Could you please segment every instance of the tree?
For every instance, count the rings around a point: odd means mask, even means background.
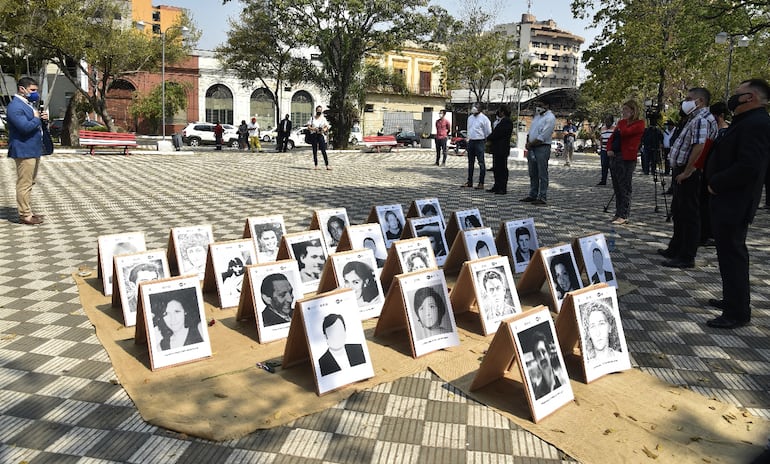
[[[262,86],[271,90],[271,96],[276,110],[275,121],[280,120],[282,112],[280,106],[279,92],[285,82],[296,83],[304,81],[306,63],[301,57],[295,56],[295,51],[301,46],[293,24],[284,21],[281,12],[273,8],[269,3],[262,1],[253,1],[236,21],[231,20],[226,44],[216,49],[216,53],[225,67],[233,71],[238,78],[245,82],[260,82]]]
[[[162,85],[157,85],[147,95],[134,94],[133,101],[130,110],[131,115],[136,118],[140,117],[146,120],[153,127],[154,133],[158,133],[162,119]],[[166,102],[165,107],[167,120],[179,111],[187,108],[187,92],[190,90],[189,85],[182,84],[172,81],[166,82],[165,93]]]
[[[270,3],[270,8],[280,22],[292,26],[284,32],[294,37],[280,37],[285,41],[294,43],[305,48],[304,53],[295,55],[302,62],[303,80],[316,84],[329,95],[328,117],[332,126],[332,136],[342,148],[346,147],[353,120],[358,113],[355,107],[358,96],[363,85],[363,73],[364,57],[400,48],[407,40],[416,40],[427,32],[425,17],[417,13],[418,8],[427,6],[427,0],[380,0],[376,1],[358,0],[331,0],[324,2],[309,0],[277,0]],[[264,0],[247,0],[242,2],[246,10],[264,8]],[[320,51],[311,61],[310,50]],[[247,58],[247,65],[256,65],[255,60]]]
[[[161,37],[151,37],[135,29],[129,20],[120,19],[132,17],[126,3],[115,0],[30,0],[18,3],[13,13],[18,17],[10,30],[26,47],[58,65],[62,73],[101,117],[111,132],[115,130],[113,121],[107,110],[106,103],[107,92],[116,79],[135,73],[155,70],[159,68],[161,60]],[[171,62],[186,54],[190,50],[180,39],[181,27],[168,29],[166,36],[166,61]],[[88,85],[85,89],[81,87],[81,76],[87,79]],[[180,25],[189,23],[189,19],[183,15]],[[198,34],[193,30],[192,37]]]

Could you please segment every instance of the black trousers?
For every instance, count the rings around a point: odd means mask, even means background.
[[[494,177],[494,183],[492,189],[493,191],[497,191],[505,193],[507,192],[507,186],[509,175],[508,162],[507,164],[508,153],[504,153],[500,154],[493,154],[493,165],[492,169]]]
[[[726,306],[721,316],[734,320],[748,322],[751,316],[750,307],[749,258],[746,242],[748,223],[729,224],[719,220],[718,216],[711,210],[712,231],[715,241],[720,273],[722,281],[722,297]]]
[[[674,229],[673,234],[668,246],[669,253],[676,259],[687,262],[694,260],[700,241],[700,188],[701,172],[696,170],[688,179],[681,183],[673,182],[673,197],[671,203],[671,210]],[[672,169],[674,178],[684,171],[684,167],[679,166]]]

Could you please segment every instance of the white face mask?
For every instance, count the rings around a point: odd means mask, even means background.
[[[695,101],[691,100],[682,101],[681,108],[684,113],[689,115],[696,107],[697,105]]]
[[[536,107],[535,109],[535,113],[539,115],[544,113],[545,111],[545,109],[541,107]]]

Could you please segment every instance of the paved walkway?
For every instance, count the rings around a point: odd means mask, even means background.
[[[99,235],[138,230],[146,232],[148,248],[166,248],[169,227],[211,223],[217,240],[239,239],[246,216],[283,213],[289,232],[307,229],[313,209],[345,207],[352,223],[363,223],[373,205],[401,203],[406,209],[414,198],[439,197],[445,215],[460,209],[479,207],[486,225],[496,231],[501,221],[534,216],[541,245],[553,245],[593,231],[610,232],[611,214],[603,211],[612,191],[607,187],[594,187],[599,177],[597,156],[577,154],[571,167],[552,165],[548,207],[538,207],[517,202],[529,189],[525,164],[513,164],[508,196],[458,188],[465,180],[466,158],[450,156],[447,168],[433,167],[433,152],[402,150],[394,154],[330,153],[333,171],[312,171],[309,152],[249,154],[234,152],[87,156],[61,153],[44,159],[33,195],[36,212],[46,215],[45,225],[33,227],[17,224],[14,196],[15,171],[9,159],[0,165],[0,463],[215,462],[440,463],[575,462],[571,458],[425,371],[355,395],[330,409],[274,429],[255,432],[241,439],[217,443],[188,437],[145,424],[117,381],[109,360],[82,309],[70,273],[81,265],[96,266],[96,240]],[[666,381],[744,408],[770,420],[770,248],[767,231],[770,226],[770,211],[760,211],[748,237],[752,256],[753,318],[751,325],[734,331],[718,331],[704,325],[717,312],[704,304],[708,298],[721,296],[714,248],[701,249],[694,270],[674,270],[661,267],[655,249],[665,245],[672,224],[665,222],[664,198],[658,194],[659,212],[654,212],[655,196],[652,178],[636,172],[630,225],[617,228],[617,248],[612,257],[617,274],[638,288],[620,299],[624,328],[635,366]]]

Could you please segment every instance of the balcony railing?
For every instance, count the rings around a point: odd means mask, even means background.
[[[399,86],[395,87],[390,85],[376,86],[368,88],[367,91],[371,93],[396,94],[401,94],[416,95],[436,97],[449,97],[449,92],[441,86],[435,85],[428,88],[421,86],[418,84],[413,84],[411,85]]]

